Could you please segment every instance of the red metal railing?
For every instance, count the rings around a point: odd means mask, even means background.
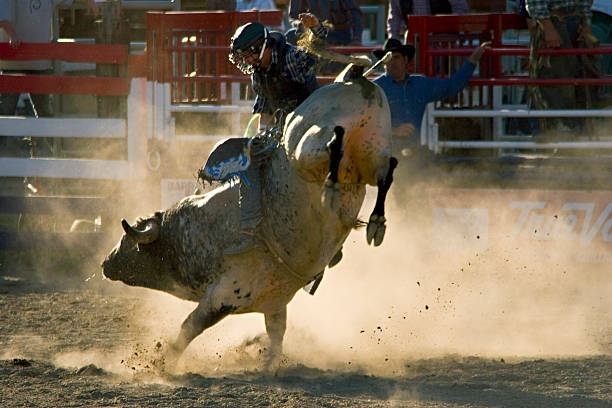
[[[490,14],[435,16],[426,16],[410,17],[406,20],[409,34],[409,42],[418,46],[418,71],[429,76],[435,75],[435,64],[430,51],[433,49],[474,48],[476,42],[491,41],[494,48],[499,48],[502,44],[502,35],[504,30],[513,29],[523,29],[527,28],[525,19],[515,14],[504,13],[500,14]],[[491,73],[495,75],[501,73],[501,62],[499,58],[492,61]],[[489,72],[486,60],[481,65],[481,71]]]
[[[516,86],[535,85],[540,86],[563,85],[612,85],[612,76],[594,78],[531,79],[526,75],[505,74],[502,63],[502,56],[528,57],[529,53],[528,45],[508,45],[503,43],[503,35],[506,30],[523,30],[528,28],[524,17],[508,13],[492,14],[409,17],[407,21],[408,33],[408,42],[414,44],[417,49],[415,66],[416,71],[428,76],[446,77],[459,67],[482,41],[491,41],[492,47],[481,59],[478,77],[472,77],[468,86],[479,88],[477,92],[467,92],[438,103],[438,106],[453,107],[457,106],[482,107],[490,107],[492,100],[492,86]],[[539,51],[541,55],[602,54],[612,54],[612,46],[604,45],[597,48],[583,49],[547,49]],[[473,100],[475,94],[478,100]]]
[[[540,80],[530,79],[526,76],[513,76],[504,74],[502,64],[502,56],[529,56],[529,50],[527,45],[508,46],[503,44],[503,32],[510,29],[519,30],[527,29],[525,18],[511,13],[499,14],[430,16],[409,17],[407,23],[409,34],[409,42],[416,45],[418,50],[416,70],[428,76],[439,76],[441,72],[440,67],[447,65],[452,58],[466,57],[470,55],[478,44],[484,41],[492,41],[492,47],[481,60],[480,73],[481,79],[475,79],[470,82],[471,85],[588,85],[611,84],[612,77],[595,78]],[[546,49],[539,51],[540,55],[612,54],[612,45],[603,45],[596,48],[574,49]]]
[[[10,74],[0,74],[0,93],[23,93],[27,92],[39,94],[89,94],[103,96],[126,96],[129,92],[129,78],[121,77],[71,76]],[[0,43],[0,60],[59,60],[73,62],[84,62],[106,64],[124,65],[128,60],[127,46],[123,45],[82,44],[68,43],[22,43],[18,48],[13,48],[7,43]]]
[[[229,102],[230,94],[227,90],[231,82],[249,82],[249,78],[236,69],[227,59],[230,39],[237,26],[250,21],[259,21],[268,26],[280,25],[280,11],[248,12],[152,12],[147,14],[148,34],[147,42],[148,78],[160,82],[171,83],[171,103],[202,103],[221,104]],[[508,75],[503,71],[502,56],[527,56],[529,52],[527,45],[503,45],[502,36],[507,29],[519,30],[527,28],[525,19],[515,14],[501,13],[454,16],[421,16],[408,18],[409,40],[418,48],[414,71],[430,76],[446,77],[456,70],[482,41],[492,41],[492,47],[481,60],[479,75],[470,81],[470,86],[481,87],[477,102],[470,99],[474,96],[469,94],[470,101],[461,104],[471,106],[485,106],[490,99],[484,86],[501,85],[599,85],[612,83],[611,77],[575,79],[543,79],[533,80],[521,75]],[[605,45],[595,49],[542,50],[541,55],[586,54],[612,54],[612,47]],[[345,53],[370,53],[374,47],[333,47],[334,51]],[[319,77],[321,83],[329,82],[333,77]]]
[[[228,92],[222,93],[223,84],[249,80],[227,60],[229,42],[236,28],[248,22],[258,21],[267,26],[281,26],[282,10],[273,11],[227,12],[147,12],[147,53],[149,61],[148,79],[171,84],[172,102],[197,103],[226,103],[230,97]]]
[[[531,79],[526,75],[507,75],[500,69],[498,75],[489,74],[487,79],[472,79],[469,85],[536,85],[541,86],[570,85],[610,85],[612,82],[612,76],[605,75],[600,78],[576,78],[554,79]],[[596,48],[547,49],[540,50],[538,55],[601,55],[612,54],[612,45],[603,45]],[[503,46],[498,48],[492,48],[486,52],[486,55],[492,57],[497,61],[502,56],[528,56],[530,51],[527,47],[513,47]],[[473,49],[431,49],[426,52],[429,57],[446,57],[469,56],[473,51]],[[487,76],[486,72],[481,72],[481,76]],[[425,69],[431,69],[430,66]]]
[[[282,11],[253,11],[243,12],[147,12],[147,51],[149,63],[148,79],[171,84],[171,103],[200,103],[221,104],[229,102],[230,94],[221,90],[228,89],[231,82],[250,83],[249,76],[244,75],[229,62],[228,57],[230,39],[237,27],[251,21],[258,21],[267,26],[277,26],[281,25]],[[352,46],[350,47],[334,47],[332,50],[343,53],[370,53],[374,47]],[[321,83],[330,82],[334,77],[319,77]]]

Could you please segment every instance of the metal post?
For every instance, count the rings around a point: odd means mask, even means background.
[[[498,110],[502,104],[502,88],[499,86],[493,86],[492,97],[492,106],[493,110]],[[495,116],[493,120],[493,129],[492,140],[500,140],[502,133],[503,135],[502,119],[503,118]]]
[[[132,179],[142,180],[145,176],[146,170],[146,163],[148,123],[147,112],[147,84],[145,78],[133,78],[131,81],[130,92],[127,103],[127,135],[128,161],[130,177]]]

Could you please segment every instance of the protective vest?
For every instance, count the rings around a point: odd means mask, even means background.
[[[278,109],[283,109],[287,111],[292,111],[312,93],[319,86],[315,79],[310,83],[305,84],[297,82],[288,77],[288,72],[283,69],[286,54],[291,46],[287,44],[283,35],[279,33],[271,33],[273,44],[278,54],[278,62],[270,65],[268,70],[262,69],[257,69],[254,74],[256,80],[260,87],[260,89],[267,102],[267,110],[262,113],[272,114]]]

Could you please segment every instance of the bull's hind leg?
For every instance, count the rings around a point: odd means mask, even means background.
[[[334,135],[327,144],[327,148],[330,157],[329,172],[325,181],[323,193],[321,198],[323,206],[329,208],[334,211],[336,211],[340,208],[342,195],[338,181],[338,172],[343,153],[343,143],[344,129],[340,126],[336,126],[334,129]]]
[[[264,313],[266,331],[270,341],[270,349],[266,359],[265,365],[267,369],[278,360],[282,353],[282,345],[283,339],[286,329],[286,319],[287,315],[286,310],[286,304],[279,311]]]
[[[393,172],[398,163],[397,159],[391,156],[389,169],[385,177],[377,181],[378,190],[377,197],[374,209],[369,219],[366,231],[366,236],[368,244],[374,243],[374,246],[378,246],[382,243],[386,229],[384,213],[384,206],[387,193],[393,180]]]

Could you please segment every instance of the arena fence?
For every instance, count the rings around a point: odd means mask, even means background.
[[[506,34],[510,31],[519,31],[527,28],[525,19],[515,14],[502,13],[458,16],[434,16],[412,17],[408,19],[409,41],[419,49],[415,60],[416,70],[429,76],[446,76],[452,74],[482,41],[491,41],[493,47],[483,57],[476,77],[472,78],[467,89],[457,96],[428,106],[421,133],[421,143],[437,154],[450,149],[489,149],[497,155],[503,154],[504,150],[523,149],[553,150],[558,149],[612,149],[612,134],[594,136],[579,135],[576,141],[537,143],[532,140],[531,135],[512,135],[507,132],[507,119],[534,119],[546,117],[612,118],[612,111],[608,109],[540,110],[529,109],[524,100],[516,100],[511,88],[518,88],[523,91],[527,86],[603,86],[612,84],[612,75],[606,75],[610,67],[602,67],[603,76],[594,78],[530,79],[524,67],[529,54],[528,43],[508,43]],[[440,118],[482,118],[484,127],[479,139],[455,140],[451,137],[440,138]],[[597,48],[541,50],[540,55],[612,55],[612,44],[603,44]],[[514,59],[514,64],[508,64],[508,59]]]
[[[0,92],[5,93],[57,94],[65,95],[70,94],[128,97],[128,109],[127,118],[40,118],[13,116],[0,118],[1,135],[11,137],[31,136],[36,137],[128,138],[128,160],[86,160],[74,159],[0,158],[0,176],[22,177],[103,178],[122,179],[135,176],[138,169],[138,156],[142,156],[142,145],[135,140],[139,134],[136,115],[144,113],[136,105],[142,95],[144,83],[142,79],[128,77],[124,75],[116,77],[36,75],[22,74],[0,74]],[[75,44],[66,43],[48,44],[24,43],[17,49],[13,49],[6,43],[0,45],[0,51],[4,59],[25,60],[47,59],[103,64],[126,65],[128,57],[127,47],[119,45]],[[129,119],[133,119],[133,127],[128,126]]]
[[[524,102],[511,95],[522,94],[526,86],[575,85],[610,85],[612,77],[548,80],[532,80],[523,72],[518,72],[516,67],[529,53],[527,44],[511,44],[506,40],[508,32],[526,29],[525,19],[510,13],[497,13],[461,16],[421,16],[408,18],[408,41],[414,43],[418,50],[414,65],[417,72],[430,76],[450,76],[482,41],[492,41],[492,48],[481,61],[479,70],[465,91],[456,96],[429,106],[422,128],[421,143],[437,154],[450,149],[488,149],[497,155],[508,149],[536,148],[542,150],[612,147],[602,136],[596,140],[535,144],[528,135],[512,136],[506,131],[508,119],[567,116],[605,118],[611,116],[608,109],[590,109],[586,116],[584,110],[562,111],[541,111],[529,110]],[[228,113],[232,115],[230,133],[236,135],[242,134],[240,114],[248,115],[252,102],[244,97],[249,79],[238,71],[227,61],[228,43],[234,28],[245,21],[261,21],[270,26],[280,24],[274,12],[254,12],[249,16],[244,13],[148,13],[149,78],[154,84],[156,137],[170,138],[180,137],[192,140],[217,140],[227,135],[176,134],[174,114],[184,112]],[[452,137],[440,137],[439,119],[460,117],[482,120],[481,136],[471,141],[461,134],[455,141]],[[605,44],[596,49],[542,50],[543,55],[574,53],[612,55],[612,46]],[[369,54],[374,47],[337,47],[332,49],[342,53]],[[319,77],[321,83],[331,81],[333,77]],[[509,59],[514,61],[508,73]]]
[[[4,42],[0,47],[0,53],[5,60],[47,60],[86,63],[115,67],[117,75],[104,77],[91,75],[76,76],[62,75],[41,75],[6,73],[0,75],[0,93],[18,93],[64,95],[92,95],[99,98],[114,97],[110,104],[120,103],[127,107],[124,113],[117,109],[116,117],[94,117],[99,116],[112,116],[109,109],[98,109],[98,113],[86,118],[77,113],[73,116],[55,117],[0,116],[0,136],[14,138],[55,138],[87,140],[123,140],[125,148],[120,151],[117,159],[38,157],[0,157],[0,177],[37,180],[41,179],[130,180],[143,177],[146,157],[146,135],[142,124],[146,122],[146,81],[143,74],[137,78],[139,65],[138,56],[129,56],[125,45],[112,45],[61,43],[46,44],[34,43],[23,43],[15,50]],[[106,197],[42,196],[34,181],[31,185],[31,195],[26,197],[0,196],[0,214],[70,214],[76,216],[105,216],[112,212],[112,202]],[[0,233],[0,248],[7,249],[39,247],[52,248],[63,245],[71,247],[88,247],[102,238],[96,234],[59,235],[55,231],[17,232],[8,230]]]
[[[0,92],[81,95],[116,98],[116,103],[125,105],[125,110],[110,115],[102,109],[95,117],[30,118],[22,116],[0,117],[0,137],[68,138],[124,141],[126,150],[116,158],[26,158],[0,157],[0,177],[21,177],[123,181],[144,180],[160,183],[160,175],[153,175],[163,164],[163,149],[176,144],[178,140],[197,142],[216,141],[222,137],[242,135],[244,118],[250,115],[252,101],[247,94],[249,78],[235,69],[227,59],[229,39],[238,26],[250,21],[259,21],[268,26],[280,26],[281,12],[277,11],[247,12],[147,12],[147,42],[145,55],[130,55],[125,45],[110,45],[58,43],[54,44],[24,44],[16,50],[5,44],[0,44],[3,59],[27,60],[46,59],[58,61],[81,62],[114,67],[116,74],[111,76],[92,75],[76,76],[58,74],[49,76],[8,74],[0,75]],[[479,70],[467,89],[459,95],[429,106],[423,123],[421,143],[440,158],[453,149],[488,150],[495,159],[517,149],[593,149],[602,151],[612,148],[612,138],[602,137],[572,142],[534,144],[529,135],[512,135],[507,132],[507,119],[570,116],[606,118],[611,116],[609,110],[567,111],[532,111],[508,90],[532,85],[581,85],[612,84],[610,76],[589,79],[531,80],[520,69],[521,63],[508,63],[508,59],[524,59],[528,52],[527,44],[511,44],[506,40],[508,31],[525,30],[525,21],[512,14],[482,14],[484,15],[411,17],[408,21],[409,39],[418,49],[414,64],[416,71],[427,75],[444,77],[452,74],[481,41],[492,41],[493,47],[483,58]],[[109,213],[109,205],[102,204],[106,197],[42,197],[0,198],[0,213],[44,212],[59,205],[69,212],[95,216]],[[224,134],[206,135],[204,128],[191,134],[178,133],[176,128],[177,114],[227,114],[231,118]],[[460,135],[442,135],[443,120],[468,118],[482,120],[482,127],[477,138],[470,139]],[[564,52],[612,55],[612,46],[605,44],[594,50],[543,50],[543,55]],[[0,247],[9,248],[26,244],[27,240],[2,234]],[[338,47],[333,49],[343,53],[369,54],[374,46]],[[75,239],[75,244],[88,245],[85,240]],[[322,82],[330,81],[332,76],[318,78]],[[90,204],[75,204],[75,200]]]
[[[153,94],[156,137],[170,139],[177,137],[185,140],[216,141],[228,135],[210,134],[180,133],[176,131],[175,113],[206,113],[231,115],[229,122],[229,134],[235,136],[243,133],[241,126],[241,115],[250,115],[253,95],[249,93],[250,78],[242,73],[227,60],[230,39],[237,27],[247,22],[258,21],[272,28],[281,26],[282,11],[251,11],[249,12],[199,12],[187,13],[161,12],[147,13],[147,45],[149,64],[148,80],[153,83]],[[333,50],[343,53],[369,54],[374,47],[370,46],[334,47]],[[332,82],[333,76],[319,77],[321,83]]]

